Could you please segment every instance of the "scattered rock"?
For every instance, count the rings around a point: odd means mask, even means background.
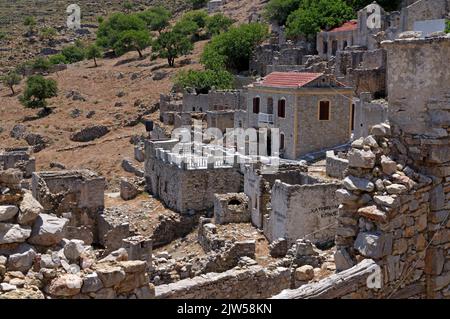
[[[368,192],[372,192],[374,190],[375,186],[372,182],[366,179],[356,177],[352,176],[349,176],[344,179],[343,184],[346,189],[351,191],[355,190],[359,190]]]
[[[96,113],[95,111],[89,111],[86,116],[86,118],[90,118],[89,119],[93,117]]]
[[[369,151],[354,149],[352,149],[348,154],[349,166],[351,167],[366,168],[373,168],[375,165],[375,155],[373,152]]]
[[[314,277],[314,269],[312,266],[308,265],[304,265],[296,269],[295,273],[295,277],[297,281],[309,281],[313,279]]]
[[[136,198],[139,193],[138,189],[137,188],[134,184],[130,182],[125,179],[121,179],[120,186],[120,195],[122,199],[126,200],[130,200]]]
[[[50,163],[49,167],[53,169],[56,168],[64,170],[66,169],[66,166],[64,164],[57,162],[54,161],[50,162]]]
[[[31,238],[29,239],[29,243],[36,245],[43,246],[52,246],[58,244],[62,240],[63,236],[64,229],[69,221],[68,219],[55,217],[47,214],[40,214],[37,219],[33,227]]]
[[[54,296],[61,297],[65,297],[77,295],[81,290],[82,285],[83,281],[79,276],[72,274],[67,274],[56,278],[53,280],[48,288],[48,293]]]
[[[103,285],[99,277],[95,271],[94,273],[86,275],[83,279],[83,284],[81,292],[83,293],[87,293],[96,292],[103,288]]]
[[[76,118],[77,118],[82,115],[82,111],[81,110],[76,108],[76,109],[71,110],[69,115],[71,116],[69,117]]]
[[[33,197],[31,192],[27,191],[24,195],[23,199],[20,205],[20,212],[17,220],[19,224],[31,226],[39,215],[39,214],[43,212],[43,208],[41,204]]]
[[[21,227],[20,225],[8,223],[0,223],[0,244],[21,243],[27,240],[30,236],[31,232],[31,228],[29,227]]]
[[[79,92],[75,90],[71,90],[73,91],[69,91],[66,95],[66,98],[71,99],[74,101],[81,101],[85,102],[86,100],[86,98]]]
[[[25,126],[21,124],[16,124],[13,128],[10,133],[10,136],[17,139],[20,139],[24,137],[27,130],[26,126]]]
[[[36,251],[32,246],[25,243],[20,245],[13,254],[10,255],[8,259],[7,268],[10,271],[20,271],[25,273],[32,267],[34,259],[36,255]]]
[[[18,208],[15,206],[9,205],[5,205],[7,206],[0,206],[0,222],[6,221],[15,217],[18,212]]]
[[[70,241],[66,243],[63,249],[65,257],[70,261],[74,262],[78,260],[83,252],[84,250],[84,242],[80,240],[70,240]]]
[[[105,135],[109,132],[109,128],[105,126],[101,125],[94,125],[96,126],[91,126],[83,129],[71,135],[70,139],[73,141],[78,142],[88,142],[96,139],[101,137]]]
[[[270,251],[270,255],[275,258],[280,258],[285,257],[288,251],[288,244],[287,240],[283,238],[279,238],[271,243],[269,247]]]

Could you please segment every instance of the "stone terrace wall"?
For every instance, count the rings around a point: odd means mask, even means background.
[[[335,151],[327,151],[326,154],[326,174],[331,177],[338,178],[340,179],[344,177],[346,169],[348,168],[348,160],[345,158],[341,158],[337,156],[334,152]]]
[[[291,274],[289,269],[279,267],[271,270],[258,266],[252,266],[246,269],[242,269],[236,268],[219,274],[215,273],[211,273],[190,279],[186,279],[172,284],[156,286],[155,293],[157,299],[187,299],[191,298],[200,299],[246,299],[244,298],[257,299],[267,298],[289,287]]]

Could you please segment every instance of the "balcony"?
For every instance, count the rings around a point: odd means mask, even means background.
[[[258,116],[258,120],[259,124],[273,124],[274,122],[274,116],[273,114],[259,113]]]

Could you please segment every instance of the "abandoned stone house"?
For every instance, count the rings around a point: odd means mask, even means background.
[[[206,155],[195,156],[191,154],[177,154],[172,152],[173,147],[180,141],[176,140],[166,140],[164,141],[146,141],[145,148],[146,159],[145,164],[145,177],[148,190],[155,196],[159,198],[170,208],[182,213],[186,213],[190,211],[203,211],[214,207],[214,194],[236,193],[241,190],[243,177],[238,166],[235,165],[235,158],[233,154],[228,157],[229,164],[222,159],[219,163],[210,156]]]
[[[279,128],[280,136],[280,154],[287,159],[297,159],[309,153],[347,143],[350,139],[352,114],[351,108],[352,100],[352,89],[343,85],[334,79],[334,77],[319,73],[285,72],[273,72],[263,79],[248,87],[247,107],[246,116],[247,127],[260,128]],[[271,145],[271,137],[268,135],[268,145]]]
[[[22,148],[8,148],[0,151],[0,170],[5,170],[13,168],[18,169],[23,172],[23,177],[27,179],[31,178],[32,174],[36,169],[36,162],[35,158],[31,154],[30,150],[27,146]]]
[[[317,50],[320,56],[328,59],[336,55],[338,50],[345,50],[349,46],[353,46],[356,42],[358,22],[353,20],[345,23],[341,26],[335,28],[328,31],[323,31],[317,34]]]
[[[271,242],[281,238],[287,239],[288,243],[293,243],[300,238],[306,238],[315,244],[322,245],[333,241],[338,208],[335,192],[340,186],[340,182],[326,181],[308,174],[307,167],[301,164],[282,163],[276,173],[265,173],[260,170],[257,165],[250,165],[245,168],[244,181],[244,193],[249,197],[248,202],[252,223],[257,228],[263,230],[265,236]]]

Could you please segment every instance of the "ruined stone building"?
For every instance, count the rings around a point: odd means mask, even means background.
[[[450,161],[449,126],[449,70],[441,65],[449,63],[450,38],[445,36],[423,39],[412,37],[382,43],[388,54],[389,118],[391,125],[378,125],[373,128],[370,136],[354,144],[349,156],[349,168],[343,183],[344,187],[337,192],[340,203],[335,242],[336,246],[335,262],[338,273],[314,284],[306,285],[295,290],[286,290],[275,298],[433,298],[442,299],[450,297],[450,261],[448,251],[450,225],[449,220],[450,210],[449,165]],[[377,281],[376,285],[370,284],[372,280]],[[375,279],[369,276],[375,273]]]
[[[228,157],[229,163],[223,160],[219,162],[215,161],[213,157],[207,155],[177,154],[172,152],[173,147],[180,141],[177,140],[168,140],[164,141],[146,141],[145,150],[146,155],[145,168],[145,175],[147,187],[151,193],[159,198],[170,208],[180,212],[185,213],[191,210],[196,211],[201,211],[209,209],[214,206],[214,194],[220,194],[240,192],[243,177],[238,166],[235,165],[235,158],[233,154]]]
[[[248,87],[247,108],[246,114],[247,127],[259,128],[266,127],[275,127],[280,129],[280,152],[283,158],[290,159],[296,159],[307,154],[347,143],[351,134],[351,119],[352,89],[338,82],[333,77],[318,73],[286,72],[273,72],[263,79]],[[268,136],[268,145],[272,137]]]
[[[317,34],[317,50],[320,56],[328,59],[336,55],[337,51],[340,50],[340,51],[344,50],[349,46],[353,46],[356,42],[358,22],[353,20],[345,23],[341,26],[335,28],[328,31],[324,31]]]

